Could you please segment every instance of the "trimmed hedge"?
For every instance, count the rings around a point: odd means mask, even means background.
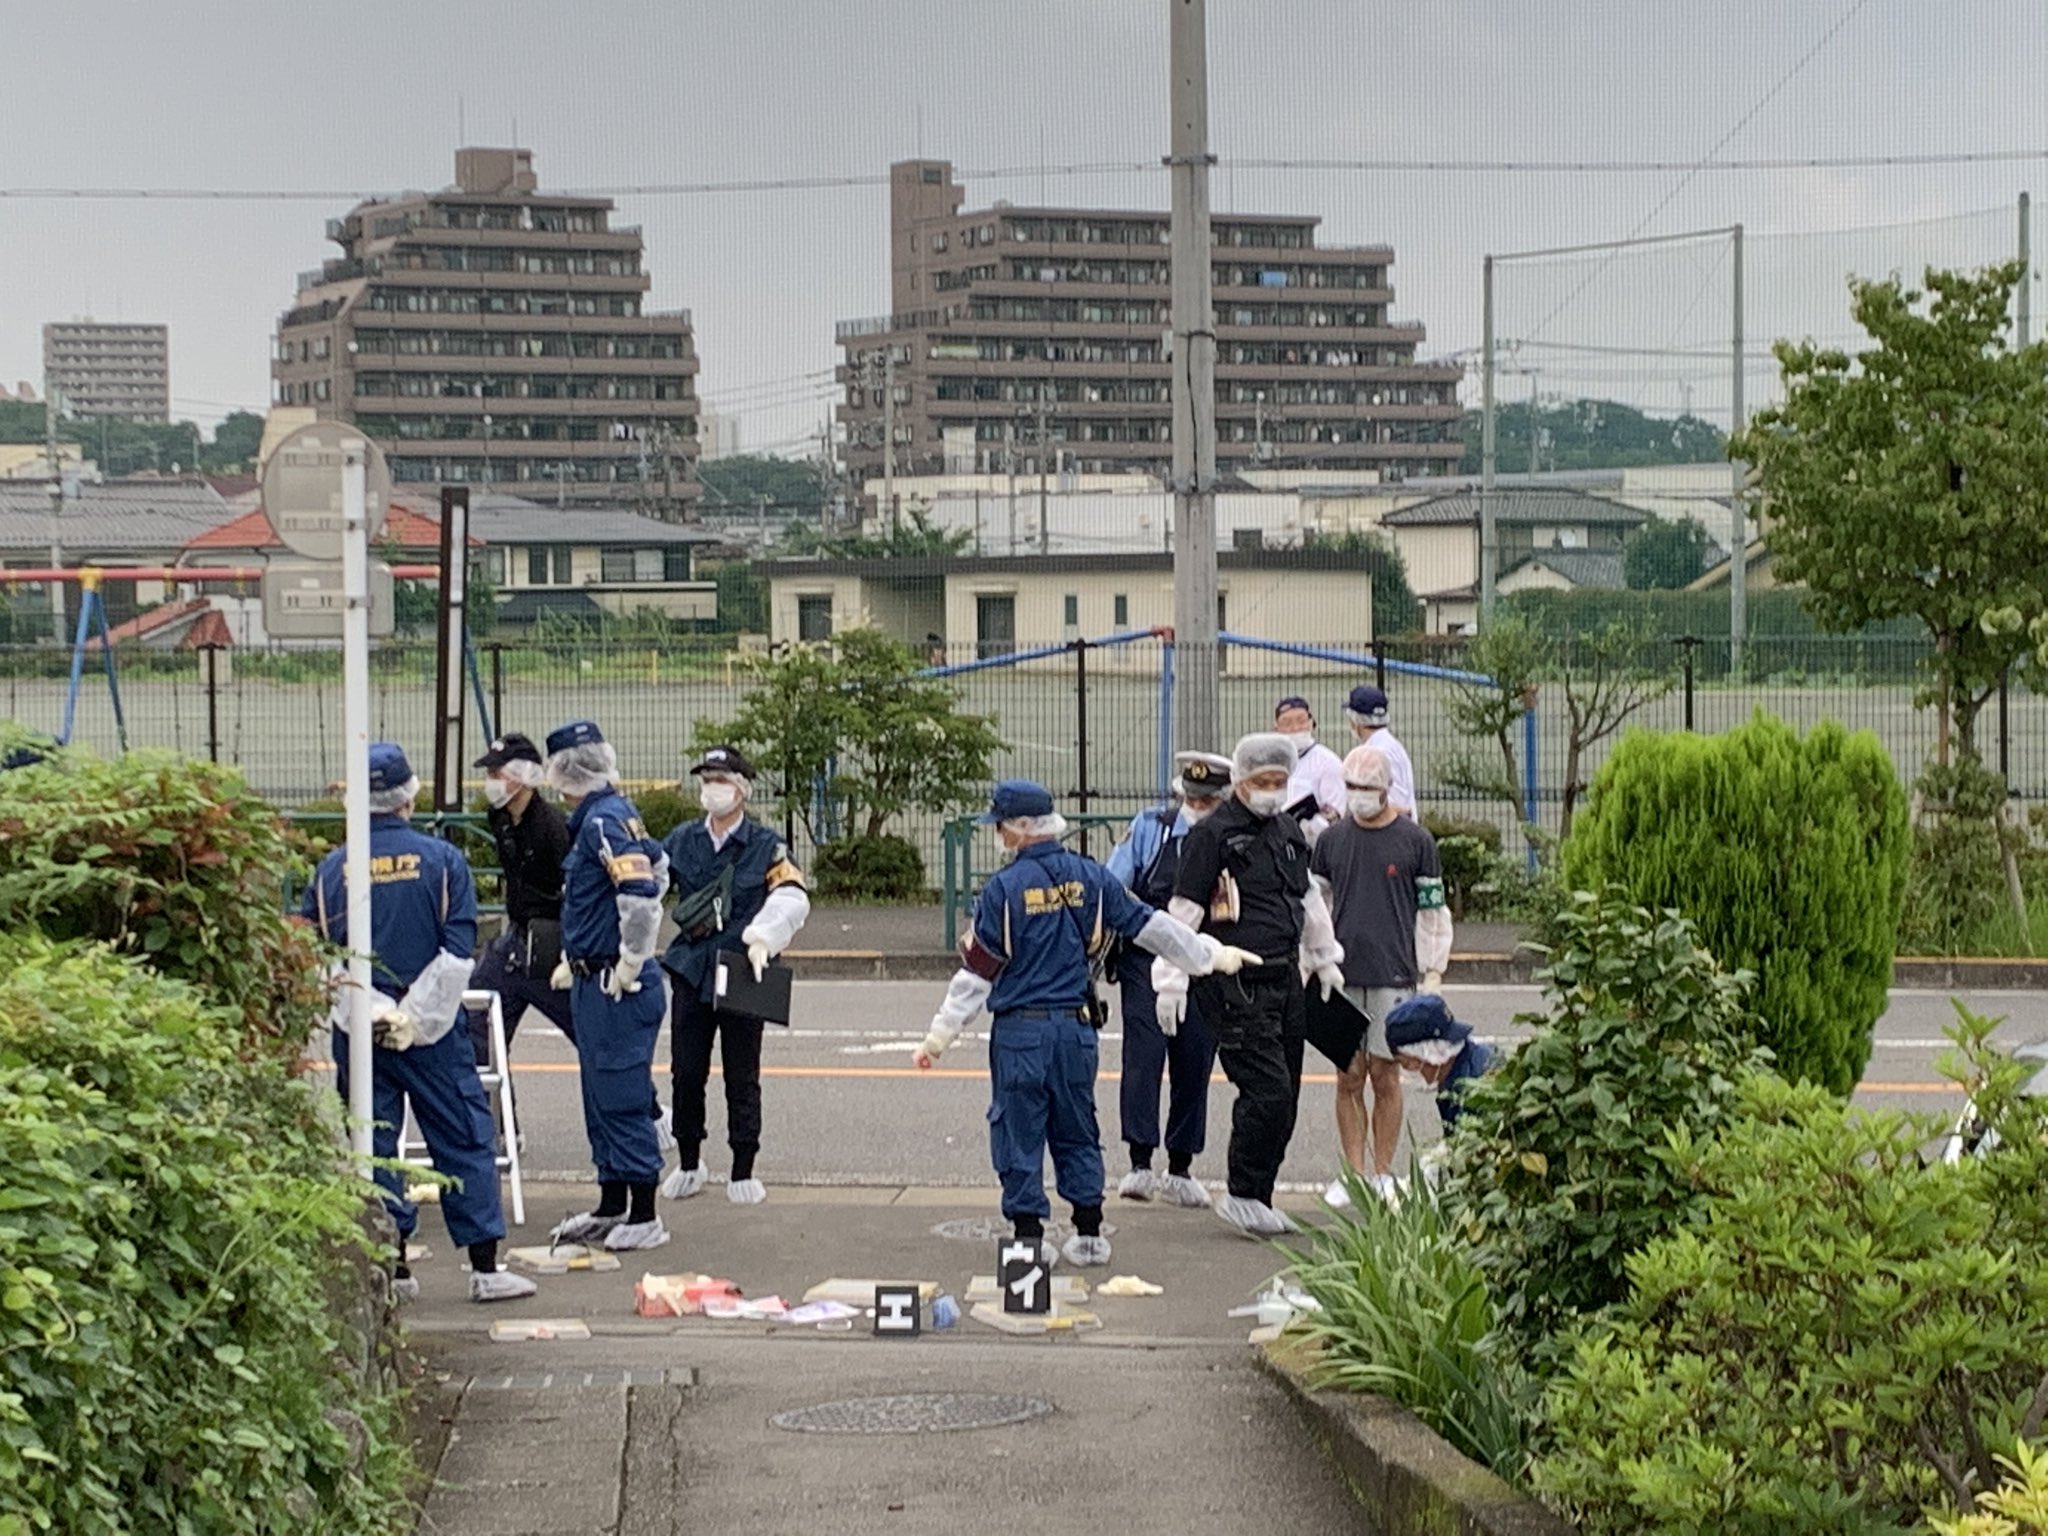
[[[1590,807],[1581,812],[1563,849],[1563,877],[1573,890],[1618,886],[1643,906],[1681,911],[1723,966],[1755,972],[1759,1037],[1788,1079],[1810,1079],[1846,1097],[1868,1061],[1872,1028],[1886,1005],[1903,903],[1909,848],[1906,802],[1888,756],[1874,735],[1824,721],[1802,739],[1786,723],[1758,712],[1748,724],[1715,736],[1634,731],[1617,745],[1593,782]]]

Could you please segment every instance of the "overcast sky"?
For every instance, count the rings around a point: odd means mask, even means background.
[[[320,6],[264,0],[6,3],[6,133],[0,136],[0,187],[402,190],[448,183],[461,113],[470,142],[531,146],[545,188],[879,175],[921,149],[971,169],[1158,161],[1167,140],[1166,0],[745,0],[546,5],[518,0],[362,0]],[[1699,161],[1729,134],[1724,160],[2048,150],[2048,5],[2016,0],[1209,0],[1213,149],[1223,159]],[[1436,356],[1477,347],[1483,254],[1745,223],[1751,336],[1842,330],[1845,274],[2002,258],[2014,248],[2017,192],[2048,196],[2048,160],[1923,168],[1700,172],[1672,198],[1685,173],[1477,174],[1218,169],[1217,208],[1321,213],[1321,243],[1392,242],[1398,318],[1424,321]],[[40,323],[80,314],[170,323],[175,413],[205,420],[267,400],[267,342],[299,272],[332,253],[321,233],[348,198],[324,202],[0,201],[0,382],[40,378]],[[705,396],[741,407],[745,446],[789,451],[826,413],[833,321],[888,308],[885,190],[861,187],[621,198],[617,222],[644,225],[656,305],[694,310]],[[1500,334],[1521,341],[1502,393],[1600,394],[1657,409],[1727,410],[1729,247],[1724,241],[1502,270]],[[1166,180],[1160,172],[971,181],[968,199],[1165,207]],[[1910,222],[1875,234],[1765,238]],[[1773,95],[1773,87],[1839,22],[1839,31]]]

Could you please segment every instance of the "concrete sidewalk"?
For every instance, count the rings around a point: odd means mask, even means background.
[[[766,1206],[733,1208],[717,1190],[662,1209],[675,1237],[664,1249],[624,1256],[619,1272],[543,1277],[532,1301],[483,1307],[468,1304],[460,1257],[429,1210],[421,1227],[432,1256],[416,1267],[424,1297],[406,1316],[413,1342],[460,1393],[449,1443],[420,1528],[444,1536],[520,1536],[527,1532],[946,1532],[1022,1518],[1034,1529],[1084,1530],[1112,1523],[1122,1534],[1357,1529],[1361,1513],[1280,1392],[1256,1370],[1246,1337],[1253,1321],[1226,1317],[1286,1263],[1285,1253],[1237,1237],[1210,1213],[1111,1202],[1112,1265],[1082,1273],[1092,1289],[1111,1274],[1135,1273],[1166,1288],[1160,1298],[1089,1298],[1100,1332],[1013,1339],[972,1320],[912,1341],[876,1340],[864,1318],[849,1332],[633,1315],[633,1286],[643,1272],[704,1271],[792,1302],[827,1277],[929,1281],[963,1302],[972,1276],[993,1273],[998,1222],[994,1189],[773,1189]],[[908,1433],[804,1433],[770,1423],[775,1414],[853,1399],[904,1399],[946,1415],[1032,1415],[986,1428]],[[529,1225],[510,1244],[543,1243],[551,1221],[588,1201],[587,1185],[529,1188]],[[493,1343],[492,1323],[571,1318],[589,1326],[589,1340]]]

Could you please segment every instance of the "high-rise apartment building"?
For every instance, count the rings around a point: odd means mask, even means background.
[[[168,326],[76,320],[46,323],[42,329],[45,387],[59,399],[62,412],[78,417],[113,418],[164,424],[170,420]]]
[[[540,193],[527,149],[459,149],[453,188],[365,202],[326,227],[343,254],[300,276],[295,304],[280,319],[272,368],[276,402],[355,422],[386,450],[394,481],[409,485],[454,483],[493,488],[556,504],[627,504],[671,518],[689,511],[697,496],[697,361],[689,311],[650,312],[641,231],[610,224],[611,200]]]
[[[838,325],[845,463],[862,480],[882,475],[891,425],[898,474],[1052,469],[1167,472],[1171,462],[1169,217],[1166,213],[996,205],[963,212],[964,192],[946,161],[914,160],[891,167],[891,314]],[[1457,365],[1417,360],[1425,327],[1390,320],[1389,246],[1318,246],[1316,216],[1211,214],[1219,467],[1375,471],[1387,479],[1445,471],[1460,457]]]

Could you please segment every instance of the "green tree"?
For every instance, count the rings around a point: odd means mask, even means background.
[[[250,411],[234,411],[222,419],[215,429],[202,461],[207,468],[217,470],[253,468],[256,462],[264,427],[264,416]]]
[[[736,746],[769,775],[813,842],[817,841],[810,787],[825,776],[837,750],[845,711],[841,688],[843,674],[836,660],[822,648],[783,647],[771,655],[745,658],[754,675],[734,715],[724,722],[701,717],[694,726],[695,744],[700,748],[721,744]]]
[[[1382,535],[1350,529],[1335,538],[1317,539],[1312,546],[1315,550],[1341,556],[1365,556],[1371,584],[1373,629],[1376,637],[1411,633],[1420,627],[1422,611],[1410,585],[1404,558]]]
[[[1682,589],[1704,573],[1711,544],[1703,526],[1692,518],[1669,520],[1655,517],[1628,536],[1623,548],[1626,587],[1635,590]]]
[[[843,761],[833,786],[865,820],[865,836],[881,837],[892,818],[914,810],[945,814],[979,803],[990,778],[993,758],[1005,743],[990,717],[960,713],[958,688],[947,681],[914,676],[922,661],[907,646],[874,630],[855,630],[838,635],[836,645],[844,677]]]
[[[1725,456],[1724,435],[1710,423],[1688,414],[1673,418],[1654,417],[1616,401],[1575,399],[1545,404],[1522,401],[1499,405],[1496,412],[1497,465],[1506,473],[1527,469],[1566,470],[1667,464],[1720,462]],[[1478,474],[1482,468],[1482,413],[1471,409],[1461,420],[1461,474]]]
[[[824,473],[817,461],[789,459],[770,455],[742,454],[700,462],[698,469],[705,511],[756,511],[765,500],[770,513],[782,519],[822,520],[827,505],[828,489]]]
[[[804,556],[829,559],[946,559],[968,552],[974,541],[970,530],[945,530],[931,527],[924,507],[913,505],[905,509],[902,520],[877,535],[857,534],[833,538],[801,525],[789,529],[780,548]]]
[[[1811,1080],[1846,1098],[1868,1061],[1872,1028],[1886,1007],[1905,888],[1909,843],[1905,798],[1889,757],[1875,736],[1824,720],[1802,740],[1790,726],[1759,711],[1749,723],[1718,735],[1637,732],[1618,743],[1594,782],[1591,801],[1562,848],[1563,877],[1573,889],[1618,888],[1643,905],[1678,910],[1694,923],[1703,944],[1725,964],[1756,972],[1759,1036],[1788,1078]]]
[[[2014,262],[1975,273],[1928,271],[1923,293],[1898,280],[1852,283],[1852,316],[1871,340],[1858,354],[1782,340],[1774,349],[1784,377],[1785,399],[1759,412],[1729,451],[1755,465],[1772,525],[1768,537],[1778,577],[1805,585],[1808,604],[1825,628],[1842,632],[1903,615],[1920,621],[1933,641],[1932,684],[1924,700],[1938,707],[1937,758],[1946,764],[1952,749],[1976,758],[1975,723],[2002,676],[2029,648],[2023,618],[2048,613],[2048,343],[2017,349],[2008,343],[2009,316],[2024,265]]]

